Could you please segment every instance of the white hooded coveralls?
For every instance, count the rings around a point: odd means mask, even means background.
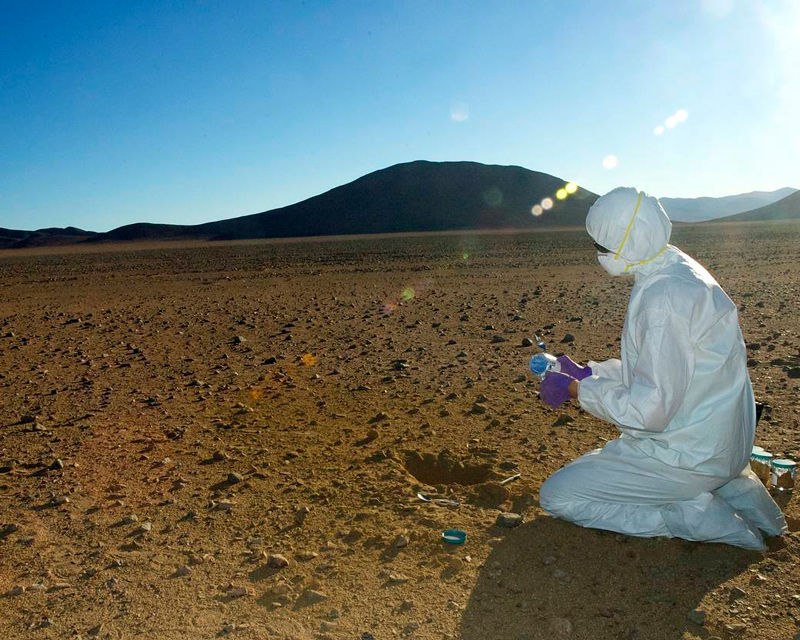
[[[600,260],[609,273],[633,272],[635,279],[621,338],[621,358],[589,363],[593,375],[580,382],[578,400],[584,410],[619,427],[621,437],[569,464],[549,478],[540,490],[540,505],[552,515],[585,526],[638,536],[665,536],[697,541],[722,542],[753,549],[765,548],[759,529],[772,536],[787,531],[783,514],[748,466],[755,433],[755,403],[746,365],[746,354],[735,305],[701,265],[669,243],[671,223],[657,200],[630,188],[617,188],[596,201],[587,217],[587,230],[596,243],[612,251]]]

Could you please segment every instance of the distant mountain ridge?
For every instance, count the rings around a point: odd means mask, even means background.
[[[354,181],[295,204],[269,211],[200,225],[186,226],[137,224],[124,226],[104,234],[101,240],[126,240],[159,237],[199,237],[219,240],[389,233],[398,232],[528,228],[583,225],[589,208],[598,195],[581,188],[561,202],[555,198],[556,192],[567,183],[563,179],[515,166],[486,165],[473,162],[439,162],[415,161],[372,172]],[[554,201],[554,207],[539,218],[531,214],[532,207],[548,197]]]
[[[126,225],[105,233],[97,233],[72,227],[23,231],[0,229],[0,248],[18,248],[91,242],[178,239],[222,240],[441,231],[552,228],[584,225],[587,212],[598,196],[580,187],[564,200],[558,200],[555,193],[567,183],[564,179],[516,166],[487,165],[475,162],[443,162],[413,161],[382,169],[297,203],[269,211],[196,225],[141,223]],[[666,211],[675,222],[696,222],[712,218],[722,220],[797,219],[800,193],[790,187],[771,192],[754,192],[719,198],[660,198]],[[552,199],[553,207],[538,217],[532,214],[532,208],[546,198]]]
[[[800,220],[800,191],[796,191],[780,201],[749,211],[734,215],[716,219],[710,222],[743,222],[766,221]]]
[[[796,189],[786,187],[772,192],[758,191],[722,197],[676,198],[658,198],[670,218],[676,222],[701,222],[745,212],[771,204],[780,200],[796,192]]]
[[[53,246],[73,244],[93,239],[101,235],[95,232],[82,230],[75,227],[68,227],[64,228],[49,228],[32,231],[15,230],[0,228],[0,249],[11,248],[21,248],[41,246]]]

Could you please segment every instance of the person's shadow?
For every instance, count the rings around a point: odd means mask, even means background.
[[[682,638],[687,631],[692,637],[705,638],[725,635],[710,619],[705,626],[697,623],[702,613],[691,614],[707,593],[762,559],[762,554],[725,545],[692,543],[674,539],[632,538],[598,530],[586,529],[547,516],[538,510],[532,521],[512,530],[497,530],[504,537],[492,550],[479,573],[477,582],[462,617],[460,636],[463,640],[555,640],[562,637],[599,640],[609,639],[646,640]]]

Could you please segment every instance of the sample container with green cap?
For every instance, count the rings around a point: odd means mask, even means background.
[[[771,466],[773,455],[770,453],[762,449],[761,451],[753,451],[750,458],[750,465],[752,470],[762,482],[766,486],[770,480]]]
[[[796,477],[796,471],[797,463],[789,459],[777,459],[772,461],[771,483],[776,490],[780,491],[791,492],[794,488]]]

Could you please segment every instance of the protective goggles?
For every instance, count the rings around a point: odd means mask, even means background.
[[[599,244],[596,242],[594,242],[594,246],[598,252],[603,253],[613,253],[612,251]]]

